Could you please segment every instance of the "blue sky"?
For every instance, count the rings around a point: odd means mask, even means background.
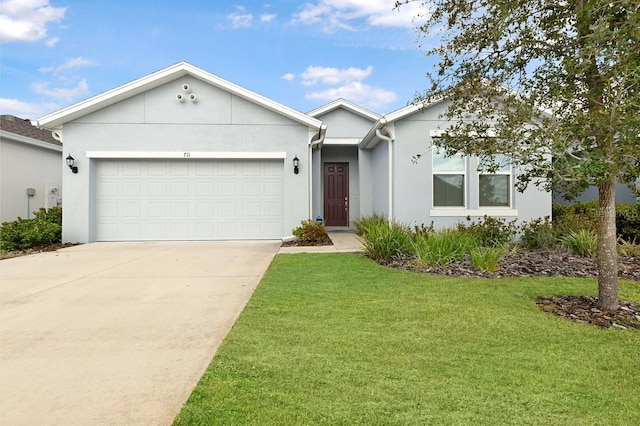
[[[432,62],[418,48],[415,16],[422,10],[417,3],[393,11],[395,0],[221,1],[197,0],[0,0],[0,113],[33,119],[101,93],[181,61],[186,61],[209,72],[304,113],[341,97],[382,114],[404,106],[427,85],[426,74]]]

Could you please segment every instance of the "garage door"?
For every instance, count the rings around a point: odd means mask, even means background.
[[[268,239],[278,239],[282,237],[283,221],[283,160],[98,160],[96,170],[96,236],[98,241],[183,240]]]

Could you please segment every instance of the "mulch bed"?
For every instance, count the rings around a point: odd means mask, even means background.
[[[636,303],[622,301],[617,311],[604,311],[599,309],[597,305],[597,298],[584,296],[542,296],[537,299],[537,304],[543,311],[557,315],[574,321],[594,324],[606,328],[612,327],[620,329],[633,328],[640,331],[640,308]]]
[[[311,246],[324,246],[333,245],[333,243],[328,235],[319,242],[313,242],[296,240],[292,241],[284,242],[282,243],[282,247],[288,247]]]
[[[5,252],[0,254],[0,259],[5,259],[23,256],[31,254],[54,251],[64,248],[79,245],[79,243],[58,243],[44,246],[36,247],[25,250],[21,250]]]
[[[493,278],[508,277],[525,277],[536,276],[597,278],[597,260],[593,258],[583,257],[564,250],[533,250],[520,248],[505,257],[501,263],[501,269],[493,273],[474,268],[469,259],[464,259],[449,265],[445,268],[419,268],[410,260],[395,260],[386,264],[391,267],[419,272],[452,276]],[[640,309],[636,303],[621,301],[619,309],[614,312],[608,312],[597,309],[597,298],[580,296],[541,296],[536,303],[545,311],[571,320],[593,324],[608,328],[632,328],[640,331]],[[640,256],[619,256],[619,278],[640,283]]]

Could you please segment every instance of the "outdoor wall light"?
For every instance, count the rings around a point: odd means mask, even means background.
[[[66,163],[73,173],[78,173],[78,167],[74,165],[75,163],[75,159],[69,154],[66,158]]]
[[[293,158],[294,174],[298,174],[299,172],[299,159],[296,154],[296,156]]]

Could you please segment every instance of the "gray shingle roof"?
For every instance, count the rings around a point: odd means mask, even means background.
[[[39,129],[33,126],[29,119],[23,119],[10,115],[0,115],[0,130],[16,134],[52,144],[54,145],[61,146],[61,143],[53,138],[50,131]]]

